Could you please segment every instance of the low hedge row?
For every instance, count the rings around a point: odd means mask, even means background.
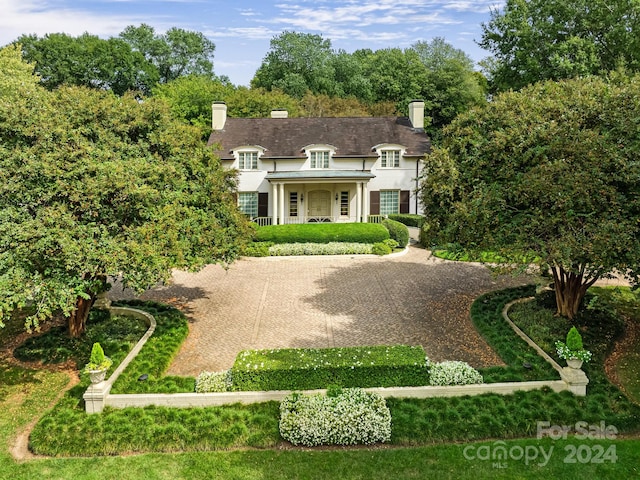
[[[277,244],[273,245],[268,248],[269,255],[274,256],[318,255],[340,255],[363,254],[369,254],[373,253],[372,245],[363,243],[345,242],[331,242],[329,243],[305,243]]]
[[[392,214],[388,215],[389,219],[397,221],[407,226],[415,227],[420,228],[423,224],[425,220],[424,216],[416,214]]]
[[[256,231],[255,242],[292,243],[327,243],[334,242],[377,243],[389,238],[389,231],[382,224],[358,223],[325,223],[321,224],[299,224],[275,225],[259,227]]]
[[[247,350],[239,353],[231,370],[234,391],[265,390],[297,390],[325,388],[329,385],[338,385],[342,387],[377,387],[426,385],[428,381],[428,363],[424,350],[421,346],[382,346],[312,349]]]

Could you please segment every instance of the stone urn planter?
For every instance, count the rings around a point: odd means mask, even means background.
[[[578,358],[570,358],[566,359],[568,367],[575,369],[580,369],[583,363],[583,360]]]
[[[93,344],[89,363],[85,365],[84,372],[89,374],[91,383],[93,384],[97,384],[105,380],[106,373],[112,364],[112,360],[104,355],[104,352],[100,344],[97,342]]]
[[[87,373],[88,373],[90,378],[91,384],[96,384],[104,381],[106,375],[107,369],[103,369],[99,370],[88,370]]]

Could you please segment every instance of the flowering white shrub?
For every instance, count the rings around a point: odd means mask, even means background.
[[[276,244],[269,247],[269,255],[274,256],[316,255],[329,255],[352,254],[372,254],[372,244],[355,243],[329,242],[331,243],[296,243]]]
[[[344,390],[335,396],[330,397],[320,394],[308,395],[293,393],[284,398],[280,406],[280,419],[279,426],[282,437],[295,445],[313,446],[322,445],[341,445],[370,444],[389,441],[391,434],[391,415],[384,399],[379,395],[354,388]]]
[[[438,386],[476,384],[483,383],[483,378],[479,372],[465,362],[459,361],[446,361],[438,363],[431,363],[429,373],[430,381],[430,385]]]
[[[231,390],[232,382],[231,370],[224,370],[226,371],[214,372],[202,372],[196,379],[196,384],[195,389],[196,393],[226,392]]]

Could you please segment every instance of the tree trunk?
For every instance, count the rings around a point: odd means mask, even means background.
[[[572,320],[577,313],[581,305],[588,288],[594,284],[598,277],[587,279],[584,278],[584,268],[580,268],[580,273],[568,272],[558,265],[551,268],[554,280],[554,288],[557,306],[557,314],[568,318]]]
[[[68,319],[68,327],[69,335],[73,338],[81,337],[85,333],[86,323],[90,310],[95,300],[95,295],[91,295],[89,299],[78,297],[75,310],[71,314]]]

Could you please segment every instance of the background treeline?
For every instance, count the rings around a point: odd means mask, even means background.
[[[489,22],[481,25],[482,35],[477,43],[491,54],[480,63],[480,72],[466,53],[437,37],[429,42],[418,41],[409,48],[363,49],[350,53],[333,48],[330,40],[318,35],[286,31],[274,37],[249,87],[233,85],[228,78],[214,74],[215,45],[201,33],[174,28],[158,35],[150,25],[128,26],[118,36],[105,39],[86,33],[77,37],[56,33],[43,36],[23,35],[15,41],[22,46],[24,60],[34,64],[44,86],[51,89],[63,84],[110,90],[119,95],[134,90],[142,95],[164,97],[177,117],[208,129],[211,101],[227,101],[230,116],[266,117],[273,108],[286,108],[291,116],[369,116],[406,114],[407,102],[417,98],[425,100],[426,128],[437,142],[442,127],[448,124],[459,114],[487,103],[488,95],[521,88],[539,81],[598,75],[617,69],[632,72],[640,70],[640,37],[637,33],[640,20],[640,5],[637,0],[507,0],[503,8],[492,11]]]
[[[487,85],[482,75],[474,70],[474,63],[468,55],[439,38],[426,42],[418,42],[408,49],[359,50],[352,53],[333,49],[330,41],[319,35],[285,32],[272,39],[270,48],[249,87],[233,85],[228,78],[215,75],[213,60],[215,45],[201,33],[172,28],[163,34],[157,34],[151,26],[128,27],[116,37],[102,39],[89,33],[75,37],[60,33],[21,36],[14,42],[21,45],[24,59],[34,65],[44,87],[53,89],[61,85],[75,85],[114,91],[118,96],[130,91],[164,98],[178,117],[206,128],[210,122],[210,105],[213,100],[227,101],[230,116],[257,117],[267,116],[273,108],[285,108],[291,116],[370,116],[403,114],[410,99],[425,99],[428,128],[438,128],[452,120],[457,114],[485,101]]]

